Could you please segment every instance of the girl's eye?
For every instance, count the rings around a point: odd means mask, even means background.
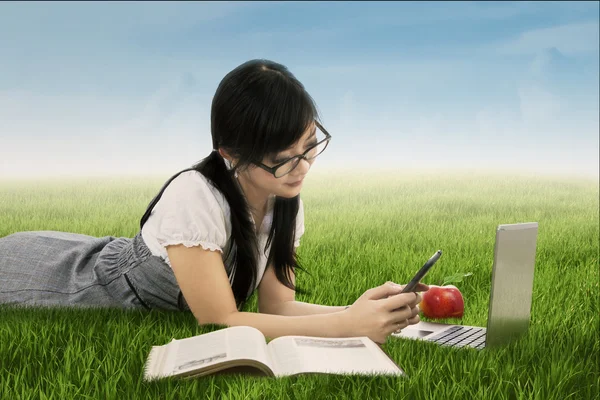
[[[274,156],[270,159],[271,163],[276,164],[280,163],[288,159],[288,157],[283,158],[281,157]]]
[[[285,157],[287,158],[277,158],[271,159],[271,162],[275,165],[276,165],[285,161],[289,159],[289,157]],[[311,143],[306,146],[305,151],[314,146],[317,145],[318,141],[316,139],[315,141]]]

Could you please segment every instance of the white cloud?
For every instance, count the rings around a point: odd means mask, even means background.
[[[82,29],[89,34],[103,34],[95,39],[141,33],[159,30],[164,33],[186,29],[203,22],[217,20],[238,12],[242,12],[252,7],[259,7],[261,3],[245,2],[152,2],[148,3],[130,2],[77,2],[29,3],[15,2],[1,5],[0,22],[0,33],[29,33],[34,34],[42,32],[68,39],[68,34],[72,34]]]
[[[538,10],[541,6],[536,2],[502,2],[498,4],[493,4],[486,2],[437,2],[433,5],[429,2],[371,2],[367,9],[360,2],[338,3],[329,3],[330,7],[338,7],[336,18],[329,22],[326,28],[319,27],[318,30],[331,35],[340,35],[352,31],[374,29],[378,29],[384,26],[388,27],[413,26],[449,22],[495,20],[503,20]],[[310,29],[305,32],[310,34]]]
[[[193,90],[190,77],[176,76],[147,98],[125,99],[119,96],[104,97],[63,95],[51,96],[22,92],[6,92],[0,94],[0,175],[5,177],[25,176],[119,174],[168,173],[175,168],[184,168],[207,155],[211,148],[208,99]]]
[[[598,176],[598,145],[596,128],[588,121],[572,121],[560,124],[556,118],[542,118],[546,109],[529,111],[529,120],[522,121],[508,110],[483,109],[470,119],[462,120],[446,112],[422,112],[410,119],[390,117],[380,121],[362,112],[358,101],[356,111],[352,120],[332,122],[328,127],[334,136],[331,146],[319,161],[319,168],[323,170],[333,167],[352,169],[370,166],[404,168],[439,168],[447,170],[459,168],[507,170]],[[0,176],[14,178],[28,176],[150,174],[167,175],[188,166],[208,154],[211,148],[207,109],[199,113],[194,109],[197,99],[189,98],[161,118],[149,111],[139,115],[140,124],[133,127],[124,118],[122,124],[108,128],[98,120],[88,125],[97,127],[78,138],[77,131],[85,127],[81,124],[61,122],[37,127],[46,131],[37,138],[2,136],[0,150]],[[526,100],[534,102],[544,95],[532,91],[534,95]],[[149,121],[161,121],[155,128]]]
[[[584,23],[574,23],[527,31],[523,33],[518,37],[500,45],[495,50],[502,55],[526,55],[538,53],[546,49],[555,48],[565,55],[575,55],[598,52],[599,48],[599,26],[598,22],[588,22]]]
[[[519,105],[524,127],[529,128],[534,128],[542,126],[546,129],[551,128],[555,129],[556,125],[547,122],[556,122],[561,112],[561,102],[560,98],[549,91],[536,86],[524,86],[519,89]]]
[[[483,104],[471,107],[459,116],[449,110],[432,108],[419,110],[411,115],[387,111],[381,119],[373,111],[365,111],[366,102],[359,97],[352,98],[352,113],[345,113],[345,120],[331,121],[328,127],[334,137],[327,155],[321,162],[321,167],[354,168],[377,166],[404,169],[437,168],[447,170],[458,168],[477,169],[489,169],[502,171],[598,177],[598,114],[574,114],[572,108],[564,107],[564,99],[547,88],[533,84],[523,84],[515,94],[518,101],[514,104]],[[339,106],[348,109],[349,94],[339,98]]]

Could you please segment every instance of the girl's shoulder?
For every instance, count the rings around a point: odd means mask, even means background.
[[[203,174],[195,170],[189,170],[181,173],[168,185],[163,194],[164,197],[180,201],[192,200],[196,202],[205,202],[217,204],[222,208],[227,208],[228,204],[223,195]]]
[[[172,184],[176,182],[180,185],[193,182],[203,187],[212,188],[216,189],[212,183],[200,172],[196,170],[189,170],[181,173],[170,183]]]

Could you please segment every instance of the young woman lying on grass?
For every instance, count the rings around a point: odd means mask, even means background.
[[[299,197],[303,181],[316,157],[325,150],[332,136],[320,125],[315,103],[303,86],[285,66],[266,60],[252,60],[239,66],[224,77],[213,99],[211,113],[212,152],[197,164],[172,176],[151,202],[141,220],[140,231],[134,238],[99,237],[56,231],[18,232],[0,239],[0,303],[54,306],[137,307],[192,311],[200,324],[243,325],[256,327],[268,337],[299,335],[333,337],[366,336],[382,344],[391,333],[419,321],[417,304],[422,300],[418,293],[399,294],[402,287],[389,282],[368,290],[349,307],[333,307],[295,301],[295,270],[300,267],[295,254],[304,230],[303,204]],[[257,289],[259,313],[240,312],[241,307]],[[427,285],[419,285],[418,291],[428,290]]]

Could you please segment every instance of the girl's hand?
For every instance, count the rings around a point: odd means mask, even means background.
[[[368,290],[351,306],[343,311],[347,330],[351,336],[366,336],[378,343],[384,343],[389,335],[419,321],[419,310],[417,306],[421,300],[420,294],[412,292],[401,294],[403,286],[388,282],[380,286]],[[416,290],[429,289],[426,285],[419,284]]]

